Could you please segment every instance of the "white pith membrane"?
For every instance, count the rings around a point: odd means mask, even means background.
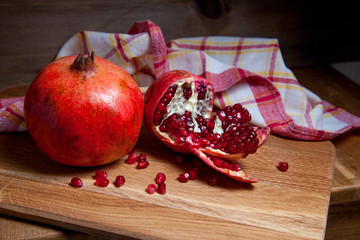
[[[172,114],[177,113],[181,115],[185,114],[185,111],[188,111],[192,113],[191,115],[194,125],[194,132],[201,133],[197,123],[195,119],[197,115],[201,115],[205,118],[210,118],[211,114],[210,100],[212,96],[210,91],[206,91],[205,99],[199,101],[197,98],[198,95],[193,93],[196,91],[196,84],[192,78],[186,78],[177,82],[177,88],[174,96],[168,104],[167,107],[167,113],[164,115],[160,125],[155,128],[160,134],[174,142],[174,141],[168,133],[160,132],[159,128],[165,119],[172,115]],[[191,97],[187,101],[183,94],[183,87],[191,87],[192,91]],[[219,124],[220,129],[219,134],[223,133],[221,126],[221,121]]]

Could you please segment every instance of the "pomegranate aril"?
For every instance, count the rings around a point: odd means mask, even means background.
[[[109,180],[106,178],[96,178],[96,180],[95,184],[100,187],[107,187],[109,183]]]
[[[178,180],[179,182],[184,183],[188,182],[190,177],[189,173],[187,172],[185,173],[183,173],[179,175]]]
[[[218,185],[219,181],[219,180],[217,176],[212,176],[214,177],[210,177],[208,180],[208,183],[209,185],[214,186]]]
[[[95,179],[98,178],[107,178],[108,176],[107,172],[102,170],[96,170],[95,173],[94,179],[95,177]]]
[[[162,182],[165,182],[166,178],[165,174],[161,172],[157,173],[155,180],[156,183],[158,184]]]
[[[149,184],[147,187],[146,191],[150,194],[154,194],[156,192],[157,188],[155,184]]]
[[[198,173],[199,169],[191,169],[187,172],[189,173],[189,178],[190,180],[194,180],[198,178]]]
[[[120,175],[116,177],[115,184],[116,187],[120,187],[124,185],[125,184],[125,180],[124,176]]]
[[[230,169],[232,168],[232,164],[229,162],[225,160],[224,160],[221,165],[221,168]]]
[[[286,162],[280,162],[279,161],[278,166],[277,168],[281,171],[287,171],[289,167],[288,163]]]
[[[158,193],[164,195],[166,192],[166,184],[162,182],[158,184],[157,191]]]
[[[218,158],[212,158],[212,160],[215,166],[220,167],[218,168],[222,167],[223,162],[224,161]]]
[[[142,160],[144,161],[139,161],[137,167],[137,169],[144,169],[148,167],[149,166],[149,162],[146,160]]]
[[[83,186],[83,183],[81,179],[77,177],[73,177],[70,182],[69,185],[76,188],[79,188]]]
[[[218,111],[216,114],[221,122],[223,122],[226,118],[226,113],[223,111]]]
[[[138,157],[138,161],[140,162],[141,161],[145,161],[146,159],[146,154],[145,153],[141,153]]]
[[[167,125],[163,124],[161,124],[159,128],[160,131],[163,132],[167,132],[168,130]]]
[[[133,148],[127,153],[130,154],[135,153],[135,149]]]
[[[231,170],[236,171],[240,171],[241,169],[240,164],[238,163],[233,163],[231,169]]]
[[[127,158],[126,161],[127,164],[133,164],[137,162],[138,156],[134,153],[130,153]]]

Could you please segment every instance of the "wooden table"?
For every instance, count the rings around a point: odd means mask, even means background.
[[[343,239],[345,235],[347,239],[354,239],[359,236],[359,225],[360,223],[358,213],[360,208],[358,203],[359,199],[360,171],[359,151],[360,135],[359,131],[355,130],[337,138],[332,141],[336,149],[336,157],[334,165],[334,173],[333,184],[331,194],[331,201],[326,232],[326,239]],[[12,217],[6,216],[1,217],[1,232],[3,238],[15,237],[18,239],[34,239],[39,237],[49,239],[60,239],[70,236],[75,239],[86,239],[90,237],[93,239],[97,239],[100,232],[93,227],[85,228],[84,226],[76,227],[78,223],[65,224],[62,220],[55,217],[33,215],[31,212],[26,214],[17,208],[8,210],[2,212]],[[353,113],[359,115],[360,100],[356,93],[360,88],[330,68],[303,68],[301,69],[294,69],[294,73],[302,84],[317,93],[320,97],[348,110]],[[218,224],[222,220],[190,211],[186,214],[193,214],[194,220],[204,224],[209,221],[213,221]],[[24,94],[26,90],[27,86],[11,88],[1,92],[1,97],[7,97]],[[253,226],[248,226],[240,224],[235,226],[243,228],[244,233],[251,234]],[[263,229],[262,234],[274,234],[274,232]],[[304,239],[319,239],[314,237],[303,235]],[[192,224],[188,225],[182,223],[184,228],[191,228]],[[118,235],[106,235],[109,237],[122,236],[123,232]],[[31,221],[21,220],[16,217],[29,219]],[[224,222],[225,226],[232,227],[228,222]],[[282,231],[276,233],[276,226],[275,232],[279,238]],[[150,235],[140,235],[136,236],[141,238]],[[326,147],[326,142],[318,146]],[[66,230],[63,228],[69,228],[78,231]],[[182,214],[177,212],[169,211],[173,214]],[[61,228],[55,227],[50,225],[60,226]],[[274,139],[270,138],[270,144]],[[22,192],[21,188],[16,191]],[[41,222],[36,224],[34,221]],[[290,141],[284,139],[281,141]],[[150,204],[149,208],[154,206]],[[19,182],[20,185],[25,183]],[[283,237],[287,237],[286,233]],[[333,84],[326,84],[329,82]],[[81,233],[77,231],[86,232]]]

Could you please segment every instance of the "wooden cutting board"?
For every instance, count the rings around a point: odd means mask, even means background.
[[[237,239],[241,237],[245,239],[323,239],[326,225],[335,155],[334,147],[329,141],[313,142],[290,140],[271,135],[257,153],[241,161],[241,165],[249,176],[259,179],[259,182],[251,185],[240,183],[221,175],[219,186],[209,186],[206,181],[209,175],[218,174],[206,167],[200,179],[182,183],[178,182],[177,177],[191,166],[191,163],[178,164],[175,160],[176,153],[164,146],[145,129],[142,129],[140,138],[135,148],[137,154],[145,152],[150,163],[149,168],[140,170],[133,165],[125,164],[124,158],[106,166],[86,168],[65,166],[49,160],[36,146],[28,133],[18,133],[0,134],[0,213],[46,223],[87,233],[110,237],[130,236],[135,238],[154,239],[164,238],[169,239]],[[148,184],[153,183],[157,172],[164,172],[167,177],[167,193],[163,195],[157,194],[149,195],[145,190]],[[98,169],[107,171],[112,182],[105,189],[94,185],[93,174]],[[80,176],[85,185],[79,190],[68,185],[72,176]],[[117,189],[112,183],[117,175],[123,175],[127,181],[123,187]],[[287,172],[281,172],[275,167],[279,161],[287,161],[290,167]]]

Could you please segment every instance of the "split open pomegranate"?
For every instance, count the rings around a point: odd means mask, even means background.
[[[239,103],[232,106],[228,106],[221,110],[213,112],[214,93],[212,85],[204,78],[182,70],[173,70],[156,79],[148,89],[145,95],[145,109],[144,122],[148,129],[164,143],[175,151],[182,153],[193,153],[214,169],[238,181],[252,183],[258,181],[247,176],[241,168],[237,160],[245,157],[249,154],[255,153],[257,149],[265,140],[269,132],[268,128],[260,129],[249,124],[251,117],[250,113]]]

